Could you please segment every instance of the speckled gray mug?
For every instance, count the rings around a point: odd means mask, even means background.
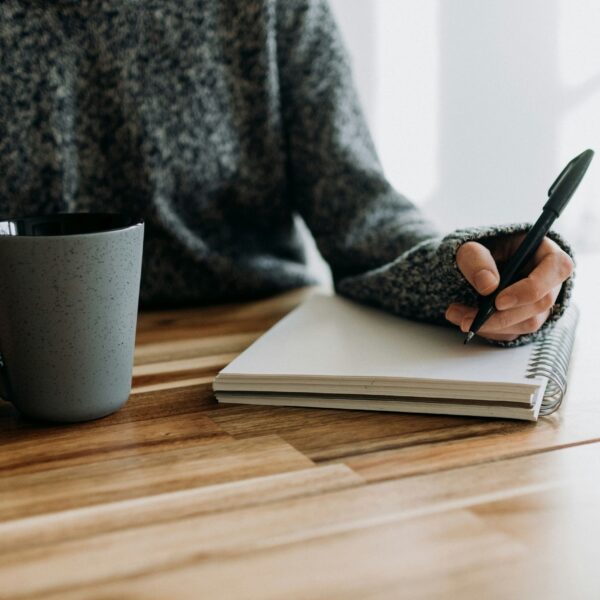
[[[61,214],[0,221],[0,387],[0,396],[13,403],[24,415],[38,419],[66,422],[84,421],[108,415],[123,406],[130,395],[142,258],[144,226],[141,220],[124,215],[90,214]]]

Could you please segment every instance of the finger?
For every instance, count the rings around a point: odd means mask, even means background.
[[[446,312],[446,318],[451,322],[460,327],[463,314],[467,313],[472,315],[470,320],[474,317],[475,311],[472,307],[456,303],[449,306]],[[520,334],[502,333],[493,332],[488,334],[482,333],[481,337],[495,341],[512,341],[518,338]]]
[[[461,245],[457,252],[456,257],[457,264],[460,270],[467,280],[479,294],[487,295],[493,292],[496,288],[499,282],[499,275],[496,264],[489,249],[482,245],[476,242],[467,242]]]
[[[481,326],[481,331],[485,333],[490,332],[503,332],[516,325],[534,316],[545,313],[553,306],[560,288],[556,288],[535,303],[526,305],[518,308],[501,311],[497,311]],[[463,320],[469,319],[472,322],[476,314],[476,309],[466,307],[455,311],[450,311],[452,316],[457,320],[450,320],[456,324],[459,317],[461,325]]]
[[[446,312],[446,318],[451,322],[460,327],[463,313],[467,312],[475,314],[472,307],[460,304],[451,304]],[[495,341],[512,341],[519,337],[518,334],[498,333],[491,333],[490,335],[482,334],[481,337]]]
[[[490,322],[491,318],[482,325],[478,332],[484,335],[507,334],[515,334],[519,335],[527,333],[532,333],[540,329],[550,315],[550,309],[545,310],[534,314],[530,314],[522,320],[506,326],[498,326],[497,322]],[[469,331],[473,321],[473,316],[467,314],[463,319],[459,326],[464,333]]]
[[[484,338],[493,341],[508,342],[516,340],[520,336],[515,334],[514,335],[508,334],[483,335],[477,334]]]
[[[496,307],[501,310],[507,309],[534,303],[540,300],[555,288],[563,283],[573,273],[573,262],[567,254],[560,249],[556,252],[552,250],[543,256],[540,261],[527,277],[508,287],[499,294],[496,300]]]
[[[452,323],[459,327],[465,315],[473,313],[474,309],[466,305],[456,303],[452,303],[448,308],[445,314],[445,318]]]
[[[499,329],[490,326],[487,322],[479,329],[478,334],[487,336],[492,335],[502,335],[506,334],[513,335],[520,335],[533,333],[539,330],[546,321],[550,315],[550,310],[545,311],[531,316],[522,321],[505,328]],[[473,319],[467,316],[462,322],[460,326],[461,330],[465,333],[469,331]]]
[[[559,245],[549,238],[545,237],[540,244],[538,248],[535,253],[533,260],[533,264],[536,265],[540,263],[544,257],[551,253],[559,253],[563,252]]]

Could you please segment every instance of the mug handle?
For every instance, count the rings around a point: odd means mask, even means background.
[[[11,402],[10,397],[11,396],[10,389],[10,385],[7,372],[5,363],[2,355],[0,352],[0,398],[6,401]]]

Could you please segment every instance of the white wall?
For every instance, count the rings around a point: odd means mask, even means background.
[[[420,205],[445,229],[471,225],[536,219],[550,184],[567,160],[587,147],[600,151],[600,0],[330,0],[354,62],[356,82],[387,174],[396,187]],[[564,215],[559,227],[579,249],[600,249],[600,154]]]

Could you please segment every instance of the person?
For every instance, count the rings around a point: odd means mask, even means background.
[[[498,283],[498,264],[512,252],[525,225],[465,229],[441,236],[407,199],[393,189],[385,178],[357,100],[346,55],[326,0],[165,0],[158,2],[71,0],[4,0],[0,5],[0,212],[10,216],[59,211],[104,211],[133,213],[146,219],[146,235],[141,292],[141,307],[214,303],[258,297],[315,282],[308,269],[297,217],[304,219],[331,269],[337,293],[411,318],[460,326],[465,331],[475,312],[476,292],[490,293]],[[561,316],[571,294],[573,265],[567,244],[554,233],[540,247],[526,277],[497,296],[498,311],[479,333],[491,340],[510,345],[532,341]]]

